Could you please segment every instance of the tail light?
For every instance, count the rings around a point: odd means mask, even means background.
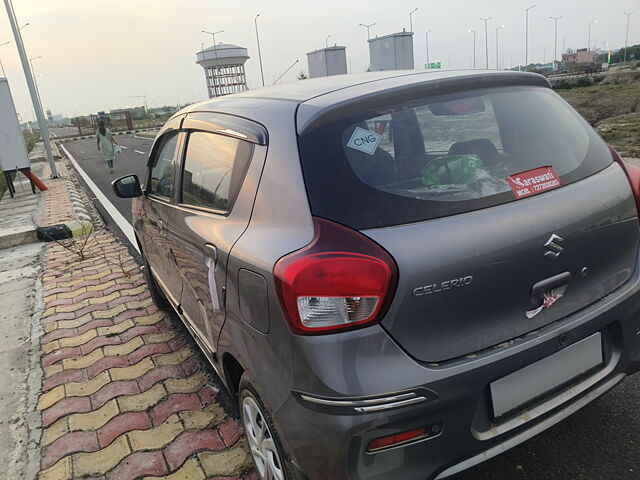
[[[613,147],[609,146],[610,151],[614,160],[622,167],[626,174],[630,183],[634,196],[636,200],[636,205],[640,215],[640,167],[631,164],[623,160],[619,154]]]
[[[305,247],[281,258],[274,267],[274,273],[276,288],[292,332],[299,334],[319,334],[345,330],[369,325],[379,320],[386,310],[391,299],[397,280],[397,268],[391,256],[379,245],[359,232],[327,220],[313,217],[315,235],[311,243]]]

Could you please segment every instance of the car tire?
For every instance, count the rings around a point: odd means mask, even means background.
[[[296,478],[270,414],[263,404],[256,390],[244,374],[239,385],[238,401],[241,419],[245,432],[251,456],[255,465],[260,480],[292,480]]]
[[[172,306],[168,299],[162,291],[157,283],[149,266],[147,259],[143,256],[144,268],[143,272],[146,280],[151,297],[158,308],[162,310],[171,310]]]

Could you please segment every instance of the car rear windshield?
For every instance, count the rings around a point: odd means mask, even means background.
[[[411,99],[384,106],[384,96],[380,101],[381,106],[372,110],[369,98],[366,111],[360,113],[355,103],[352,115],[302,134],[299,140],[303,172],[313,214],[359,229],[381,227],[428,220],[471,211],[516,200],[517,196],[506,177],[540,168],[542,172],[553,170],[558,179],[553,185],[564,185],[580,180],[605,168],[612,160],[606,145],[577,112],[548,87],[517,86],[489,88]]]

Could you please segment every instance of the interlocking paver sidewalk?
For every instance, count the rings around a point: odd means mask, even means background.
[[[40,480],[58,480],[82,477],[124,480],[140,478],[199,479],[233,479],[255,477],[255,472],[248,473],[251,464],[242,431],[235,419],[229,417],[217,400],[218,391],[208,373],[204,358],[173,317],[158,309],[152,302],[139,266],[112,233],[103,230],[92,234],[82,258],[54,242],[45,246],[43,258],[43,312],[40,320],[43,332],[41,339],[42,390],[36,405],[42,419]],[[72,207],[63,182],[46,196],[42,221],[49,224],[69,216]]]

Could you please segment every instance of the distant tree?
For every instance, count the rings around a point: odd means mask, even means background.
[[[88,126],[90,123],[88,118],[86,117],[74,117],[76,118],[71,118],[71,125],[74,126],[78,126],[78,122],[81,127]]]
[[[629,45],[627,51],[627,62],[640,58],[640,45]],[[615,64],[620,63],[624,61],[624,55],[625,51],[624,47],[612,52],[611,55],[611,63]],[[607,63],[608,59],[608,52],[599,54],[596,58],[596,63]]]
[[[309,77],[305,74],[304,70],[300,70],[300,72],[297,78],[299,79],[297,80],[303,80],[308,78]]]

